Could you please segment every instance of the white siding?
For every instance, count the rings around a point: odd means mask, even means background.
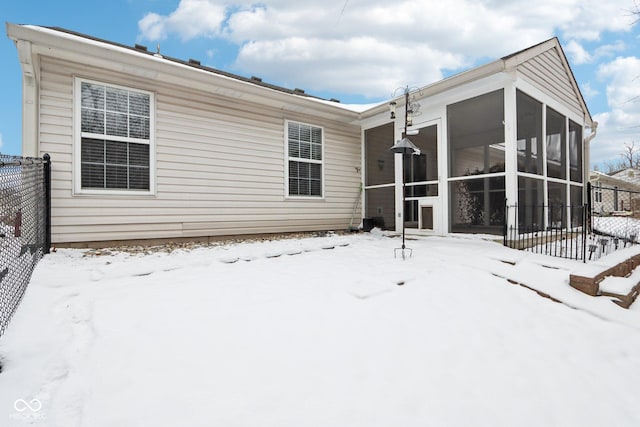
[[[572,77],[568,75],[558,52],[554,48],[546,51],[523,63],[518,66],[518,71],[536,86],[537,88],[546,93],[562,104],[567,106],[573,112],[582,118],[584,114],[578,94],[571,83]]]
[[[122,75],[45,57],[41,61],[40,118],[40,151],[51,153],[53,163],[52,240],[57,244],[74,242],[191,237],[312,230],[347,229],[361,178],[356,169],[360,164],[360,127],[283,111],[213,94],[203,94],[185,87],[171,86],[130,75]],[[155,196],[73,195],[73,80],[75,76],[156,92],[156,163],[157,191]],[[324,127],[325,136],[325,197],[321,200],[284,200],[284,119],[297,120]]]

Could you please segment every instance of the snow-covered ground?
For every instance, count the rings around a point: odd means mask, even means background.
[[[597,232],[611,236],[630,239],[635,242],[638,242],[640,235],[640,220],[627,216],[619,217],[621,216],[595,216],[592,218],[593,222],[593,229]]]
[[[4,372],[0,374],[0,425],[5,426],[307,426],[640,426],[640,308],[635,304],[627,312],[606,299],[586,296],[568,287],[569,272],[586,268],[582,263],[511,250],[496,243],[472,237],[429,237],[406,241],[414,256],[405,260],[393,258],[400,239],[377,233],[252,243],[143,255],[118,254],[87,257],[79,250],[59,250],[40,261],[22,304],[0,343]],[[536,288],[563,302],[556,303],[510,281]]]

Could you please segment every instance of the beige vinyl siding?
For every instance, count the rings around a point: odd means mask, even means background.
[[[523,63],[518,66],[518,71],[529,80],[538,88],[548,94],[563,105],[565,105],[581,118],[584,114],[581,103],[578,97],[579,96],[571,82],[572,77],[568,75],[558,52],[554,48],[546,51]]]
[[[241,99],[223,98],[212,93],[201,93],[185,87],[179,87],[44,57],[41,61],[40,113],[40,151],[51,153],[53,164],[52,189],[52,241],[57,244],[94,241],[216,236],[242,234],[317,230],[346,229],[349,224],[361,177],[355,169],[360,166],[360,127],[249,103]],[[155,129],[156,179],[156,195],[73,195],[73,92],[74,76],[155,93],[156,113]],[[291,200],[285,198],[284,164],[285,160],[284,120],[300,121],[324,128],[325,138],[324,180],[325,194],[323,199]],[[216,81],[212,77],[212,91]]]

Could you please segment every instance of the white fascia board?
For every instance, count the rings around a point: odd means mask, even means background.
[[[63,32],[42,27],[27,25],[7,24],[7,33],[12,40],[28,40],[32,42],[34,53],[86,64],[114,71],[138,75],[153,80],[190,87],[231,98],[237,98],[277,108],[286,111],[312,115],[347,123],[358,122],[359,116],[358,110],[339,103],[291,94],[194,67],[169,60],[159,55],[155,55]]]
[[[505,62],[505,66],[508,68],[514,68],[523,63],[559,45],[557,39],[553,38],[534,46],[530,47],[519,52],[506,57]]]

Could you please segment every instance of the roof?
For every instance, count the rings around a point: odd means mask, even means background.
[[[144,46],[138,45],[130,46],[94,37],[62,28],[6,23],[6,30],[8,37],[15,41],[24,76],[37,77],[38,69],[35,63],[39,54],[56,57],[62,60],[82,63],[118,72],[123,70],[143,78],[156,79],[165,83],[186,85],[229,98],[253,102],[284,110],[311,114],[346,123],[356,123],[364,106],[346,105],[334,99],[329,100],[308,94],[302,89],[291,89],[265,82],[259,77],[246,77],[203,65],[195,59],[183,60],[150,51]]]
[[[132,46],[127,45],[92,36],[67,29],[59,27],[49,27],[45,26],[47,29],[60,32],[93,41],[107,44],[153,56],[159,56],[168,61],[177,63],[209,72],[215,74],[242,81],[275,90],[304,97],[309,97],[332,102],[339,103],[340,101],[336,99],[329,99],[329,100],[308,94],[303,90],[299,88],[291,89],[272,84],[265,82],[259,77],[254,76],[248,77],[243,76],[200,64],[200,60],[190,59],[185,61],[181,59],[168,56],[155,52],[149,51],[146,46],[136,44]]]
[[[303,90],[298,88],[291,89],[265,82],[260,78],[255,76],[247,77],[203,65],[198,61],[193,59],[185,60],[163,55],[158,52],[149,51],[145,46],[138,45],[130,46],[58,27],[49,27],[26,25],[18,25],[7,23],[7,33],[15,40],[20,36],[13,33],[19,33],[21,28],[42,33],[55,33],[72,38],[76,41],[83,41],[104,47],[110,47],[123,52],[130,52],[203,72],[239,82],[293,96],[302,99],[312,100],[323,105],[337,107],[341,110],[356,113],[363,113],[367,116],[378,114],[384,109],[388,109],[388,100],[376,104],[362,105],[356,104],[352,105],[342,104],[336,99],[325,99],[307,93]],[[499,73],[507,71],[545,51],[555,48],[558,54],[585,115],[588,125],[592,125],[592,118],[558,39],[555,37],[513,53],[494,61],[466,71],[417,89],[423,97],[431,96],[463,84]],[[400,96],[395,99],[399,106],[404,104],[404,96]]]
[[[588,126],[593,126],[593,120],[576,81],[557,36],[485,64],[462,72],[428,85],[412,90],[412,93],[420,93],[422,97],[433,96],[460,85],[503,72],[506,72],[531,59],[538,55],[551,49],[556,49],[561,62],[569,78],[571,85],[581,107],[585,114],[585,118]],[[404,96],[399,96],[394,99],[398,105],[404,105]],[[382,106],[371,110],[367,113],[379,113],[383,108]],[[386,103],[384,108],[387,108]]]
[[[613,177],[620,180],[640,185],[640,170],[633,168],[627,168],[609,175]]]
[[[589,179],[593,183],[598,183],[636,191],[640,191],[640,171],[632,168],[628,168],[613,175],[609,175],[599,171],[591,171]],[[628,176],[628,172],[633,172],[633,176]]]

